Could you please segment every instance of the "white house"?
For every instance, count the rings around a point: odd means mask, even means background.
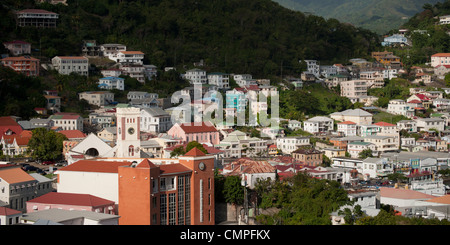
[[[337,132],[341,132],[343,135],[344,136],[356,136],[357,134],[357,127],[356,123],[349,121],[345,121],[343,122],[337,123]]]
[[[103,77],[105,78],[100,78],[98,82],[99,85],[98,86],[99,88],[103,88],[109,90],[115,89],[123,91],[125,87],[124,84],[124,79],[119,77]]]
[[[59,73],[64,75],[68,75],[72,73],[76,73],[80,75],[87,76],[88,74],[89,66],[89,62],[88,58],[81,56],[55,56],[52,60],[52,64],[53,68],[59,72]]]
[[[117,57],[116,61],[119,63],[125,63],[130,64],[143,65],[144,53],[140,51],[120,51],[117,53]]]
[[[405,116],[409,118],[413,117],[415,114],[415,112],[414,105],[408,103],[403,100],[399,99],[393,99],[395,100],[390,100],[388,106],[387,111],[392,114],[401,115]]]
[[[310,145],[310,138],[308,137],[301,137],[293,136],[291,137],[280,137],[276,139],[276,144],[277,148],[281,150],[284,154],[290,154],[301,146]]]
[[[350,109],[340,112],[335,112],[330,114],[330,118],[334,119],[334,120],[343,122],[344,121],[350,121],[354,122],[358,125],[371,125],[372,123],[373,115],[370,113],[361,109]]]
[[[172,125],[171,118],[170,114],[158,107],[154,107],[150,108],[145,108],[141,109],[141,114],[140,127],[141,131],[146,132],[161,133],[165,132],[170,129]]]
[[[430,131],[431,129],[435,129],[439,131],[439,132],[444,131],[445,127],[445,120],[440,118],[417,118],[415,120],[417,124],[417,130],[420,131]]]
[[[331,131],[333,131],[334,125],[334,121],[331,119],[327,117],[320,116],[316,116],[316,117],[311,118],[303,122],[304,126],[303,125],[303,130],[313,134],[322,133],[327,133]]]
[[[56,113],[52,115],[48,118],[52,121],[52,126],[60,127],[64,130],[78,130],[83,131],[83,118],[79,115],[75,113]]]
[[[417,132],[417,122],[413,120],[402,120],[397,122],[397,126],[399,130],[405,130],[410,133],[415,132]]]
[[[353,158],[359,158],[359,154],[363,151],[368,149],[372,150],[372,154],[374,155],[377,153],[376,146],[375,144],[368,142],[351,142],[347,144],[347,151],[351,156]]]
[[[208,84],[215,85],[220,89],[228,89],[230,88],[229,83],[229,74],[217,72],[218,73],[209,73],[207,74]]]
[[[185,75],[185,79],[186,79],[192,84],[207,84],[208,80],[208,78],[206,72],[206,71],[196,68],[186,71]]]
[[[440,65],[450,65],[450,53],[437,53],[431,56],[431,65],[432,67],[436,67]]]
[[[370,157],[363,160],[363,164],[362,173],[365,178],[366,176],[371,178],[384,177],[390,174],[392,174],[394,169],[392,164],[388,162],[387,158],[374,158]]]

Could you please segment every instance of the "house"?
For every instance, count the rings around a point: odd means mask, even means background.
[[[150,81],[154,78],[158,77],[157,76],[157,67],[154,65],[143,65],[144,70],[144,74],[145,78],[146,78]]]
[[[86,138],[86,134],[85,134],[79,130],[61,130],[57,132],[60,133],[66,136],[68,140],[84,140],[82,139]]]
[[[395,100],[390,100],[388,106],[387,111],[392,114],[401,115],[405,116],[409,118],[413,117],[415,114],[414,105],[407,103],[403,100],[399,99],[393,99]]]
[[[290,136],[286,137],[280,137],[276,139],[276,147],[281,150],[283,154],[290,154],[297,149],[302,146],[306,146],[310,145],[310,138],[308,137],[293,136]]]
[[[322,164],[323,158],[323,152],[317,150],[313,148],[299,148],[291,153],[292,157],[296,159],[297,160],[304,162],[305,165],[310,166],[317,166]]]
[[[362,137],[364,137],[368,135],[377,135],[377,134],[380,130],[379,126],[372,124],[370,125],[361,125],[357,126],[359,127],[358,135]]]
[[[450,53],[436,53],[431,56],[431,66],[435,68],[441,65],[450,65]]]
[[[306,65],[307,72],[315,76],[315,78],[319,78],[320,76],[320,62],[316,60],[305,60],[303,61],[307,64]]]
[[[342,81],[340,85],[341,86],[341,90],[340,94],[342,97],[346,97],[350,99],[350,100],[355,99],[362,96],[367,96],[368,82],[365,80],[349,80],[347,81]]]
[[[343,122],[344,121],[350,121],[355,123],[358,125],[371,125],[372,123],[373,115],[370,113],[361,109],[349,109],[344,111],[331,113],[329,116],[333,119],[337,121]]]
[[[168,130],[167,134],[173,137],[182,139],[185,142],[198,141],[196,142],[215,145],[220,143],[219,135],[219,131],[209,122],[190,122],[186,123],[177,123]]]
[[[438,65],[438,66],[434,68],[434,75],[435,75],[440,79],[444,79],[446,74],[448,74],[450,71],[450,64],[446,65]]]
[[[53,68],[59,72],[59,74],[68,75],[72,73],[76,73],[83,76],[88,76],[89,68],[89,59],[83,56],[55,56],[52,60],[52,64]]]
[[[100,107],[102,106],[109,105],[114,102],[114,93],[105,91],[88,91],[80,93],[79,94],[79,98],[80,100],[84,99],[85,100],[90,104],[95,105]]]
[[[398,144],[398,140],[397,140],[392,136],[391,136],[390,136],[370,135],[372,136],[365,136],[364,138],[364,142],[375,144],[376,148],[376,151],[381,152],[393,151],[397,151],[399,149]]]
[[[16,16],[17,26],[21,27],[25,27],[50,28],[56,28],[58,19],[59,19],[59,15],[56,13],[48,11],[41,9],[25,9],[16,12]]]
[[[14,41],[4,42],[3,45],[4,45],[6,49],[8,49],[10,53],[14,56],[18,56],[22,55],[31,54],[31,44],[27,42],[23,41],[15,40]]]
[[[426,109],[428,109],[432,103],[432,99],[427,96],[421,93],[417,93],[412,95],[406,100],[408,104],[409,103],[416,104],[417,102],[415,101],[420,101],[418,102],[423,104],[421,105]]]
[[[337,132],[343,133],[341,134],[344,136],[356,136],[357,134],[357,124],[351,121],[345,121],[343,122],[337,123]]]
[[[222,174],[226,176],[231,176],[236,175],[241,177],[242,186],[252,189],[255,187],[259,180],[276,180],[277,176],[277,172],[275,167],[270,164],[266,161],[256,161],[245,158],[241,158],[225,166]]]
[[[302,123],[300,121],[294,120],[289,120],[288,123],[287,127],[292,130],[295,131],[299,129],[302,129]]]
[[[56,113],[50,116],[49,119],[53,121],[52,125],[57,127],[61,127],[64,130],[76,130],[83,131],[83,118],[79,115],[75,113],[63,113],[59,112],[61,113]]]
[[[229,76],[231,75],[224,73],[216,72],[214,73],[208,73],[207,76],[208,84],[215,85],[220,89],[224,89],[226,90],[230,88],[229,83]]]
[[[27,208],[27,213],[30,213],[45,210],[52,209],[73,210],[86,211],[90,211],[98,213],[113,214],[117,214],[117,208],[115,202],[87,194],[53,192],[48,193],[30,200],[26,202]]]
[[[140,130],[144,132],[162,133],[168,131],[172,126],[171,115],[162,109],[158,107],[154,107],[152,108],[145,108],[141,109]]]
[[[367,177],[367,179],[372,178],[380,178],[385,177],[390,174],[394,173],[394,169],[392,164],[388,162],[387,158],[377,158],[369,157],[363,160],[362,169],[362,173],[364,177]]]
[[[83,40],[83,44],[81,50],[83,56],[92,57],[98,57],[102,56],[101,50],[99,44],[98,46],[96,40]]]
[[[331,119],[327,117],[320,116],[316,116],[316,117],[311,118],[303,122],[303,130],[313,134],[326,133],[328,133],[334,129],[334,121]]]
[[[122,75],[123,71],[120,69],[115,68],[111,68],[109,69],[105,69],[101,70],[101,74],[105,77],[120,77],[118,76]]]
[[[186,80],[187,80],[192,84],[207,84],[208,82],[208,78],[206,72],[206,71],[196,68],[188,70],[187,70],[184,76]]]
[[[234,90],[227,91],[225,96],[226,96],[225,102],[226,108],[233,108],[237,111],[235,112],[241,112],[245,111],[247,101],[246,94],[242,91],[238,91],[240,90],[232,89]]]
[[[409,133],[412,133],[417,132],[417,122],[413,120],[402,120],[397,122],[397,126],[399,130],[405,130]]]
[[[113,112],[108,112],[90,113],[89,116],[89,123],[95,126],[102,128],[115,126],[117,122],[116,123],[116,118],[115,111]]]
[[[250,157],[266,155],[268,150],[267,145],[267,140],[262,139],[255,137],[249,137],[246,133],[236,130],[227,135],[217,146],[220,150],[224,151],[223,156],[226,158],[235,157],[233,158]]]
[[[7,204],[9,208],[24,212],[26,211],[26,201],[45,194],[53,190],[52,184],[52,180],[45,177],[39,174],[29,174],[24,171],[17,165],[2,165],[0,168],[0,201]]]
[[[384,87],[384,75],[382,72],[378,71],[364,71],[360,72],[360,80],[366,80],[368,88],[380,88]]]
[[[332,88],[336,87],[342,83],[342,82],[350,80],[349,79],[349,77],[345,75],[339,74],[334,75],[330,76],[325,79],[325,83],[327,84],[328,88]]]
[[[400,46],[408,45],[408,39],[404,36],[399,34],[395,34],[391,36],[389,36],[384,38],[384,41],[380,44],[383,46],[387,46],[402,45]]]
[[[423,82],[424,84],[428,84],[432,82],[432,75],[427,73],[418,73],[417,75],[416,73],[415,80],[414,79],[413,83],[418,83]]]
[[[121,51],[126,51],[126,46],[121,44],[104,44],[100,45],[100,51],[102,52],[103,56],[109,58],[109,59],[114,61],[117,62],[118,54]]]
[[[28,143],[32,136],[30,131],[23,131],[19,134],[5,135],[0,136],[0,142],[1,148],[3,155],[11,157],[28,156]]]
[[[14,225],[19,224],[22,216],[22,212],[17,210],[12,209],[7,207],[0,207],[0,225]]]
[[[143,65],[144,53],[140,51],[128,51],[122,50],[117,52],[117,56],[115,60],[117,62],[123,64],[128,64]]]
[[[377,152],[376,145],[372,143],[368,142],[351,142],[347,144],[347,152],[350,154],[352,158],[359,158],[359,155],[362,151],[370,149],[371,150],[373,155],[376,155]]]
[[[117,137],[117,127],[104,127],[101,131],[97,133],[97,136],[101,139],[111,142],[115,142]]]
[[[378,122],[373,125],[375,125],[379,127],[379,131],[378,131],[377,135],[382,136],[392,136],[397,142],[399,145],[400,138],[399,131],[397,127],[397,125],[384,122]]]
[[[5,135],[20,134],[23,130],[21,126],[16,121],[13,117],[9,116],[3,116],[5,117],[0,117],[0,136]]]
[[[116,77],[102,77],[104,78],[100,78],[98,82],[98,87],[101,88],[108,90],[112,90],[114,89],[121,90],[123,91],[125,87],[124,82],[125,79],[124,78]]]
[[[118,225],[118,221],[120,216],[111,214],[99,213],[90,211],[80,210],[74,210],[52,209],[45,210],[34,212],[24,214],[22,218],[22,223],[26,224],[39,225]]]
[[[22,56],[18,57],[8,57],[1,59],[1,62],[3,66],[8,67],[12,69],[17,72],[21,73],[27,76],[39,76],[40,62],[40,60],[29,56]]]
[[[44,96],[46,100],[46,109],[54,113],[56,112],[60,112],[61,108],[61,98],[60,96],[52,95],[44,95]]]
[[[417,118],[415,120],[417,124],[417,129],[419,132],[422,131],[429,131],[432,129],[438,130],[439,132],[444,131],[446,122],[445,121],[444,119],[438,118]]]
[[[342,149],[336,148],[325,148],[321,150],[323,151],[325,156],[326,156],[330,159],[334,158],[335,157],[345,157],[345,155],[346,151]]]
[[[387,67],[397,67],[401,66],[400,57],[394,55],[388,54],[388,55],[381,57],[379,61],[382,64]]]

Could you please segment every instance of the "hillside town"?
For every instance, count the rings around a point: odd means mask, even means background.
[[[33,109],[39,116],[25,120],[19,115],[0,116],[0,225],[34,224],[95,225],[214,225],[224,223],[247,225],[258,224],[256,215],[266,212],[249,202],[239,205],[215,202],[215,176],[239,176],[241,187],[254,191],[263,180],[285,180],[302,173],[314,179],[338,182],[353,203],[340,209],[360,207],[367,216],[375,217],[384,205],[391,205],[399,216],[449,220],[450,197],[447,171],[450,165],[450,87],[446,87],[444,76],[450,73],[450,53],[436,53],[429,57],[429,63],[406,69],[400,57],[389,51],[373,52],[370,60],[356,57],[345,64],[324,64],[319,60],[298,60],[305,69],[296,77],[286,76],[276,85],[270,78],[256,78],[251,74],[226,73],[220,70],[212,72],[206,71],[203,59],[179,75],[191,85],[167,97],[153,92],[130,90],[124,81],[129,77],[143,84],[157,78],[159,67],[144,61],[145,53],[126,44],[108,43],[100,44],[95,40],[84,40],[77,56],[56,55],[43,61],[30,55],[35,47],[26,41],[12,40],[3,44],[8,53],[2,54],[1,65],[26,76],[37,77],[50,72],[66,75],[91,76],[91,62],[106,61],[96,85],[98,89],[78,93],[78,103],[88,103],[91,108],[82,114],[64,110],[66,101],[57,88],[42,91],[47,106]],[[305,116],[304,120],[283,118],[275,113],[280,92],[287,90],[307,90],[310,85],[319,86],[351,101],[352,108],[323,115]],[[57,25],[58,13],[35,9],[25,9],[16,13],[19,27],[53,28]],[[408,95],[403,99],[390,99],[384,103],[372,91],[384,88],[394,80],[409,77]],[[53,132],[62,137],[59,153],[54,157],[36,158],[44,150],[43,134]],[[385,38],[381,46],[411,45],[403,29],[397,34]],[[338,210],[328,214],[332,225],[345,225],[344,215]],[[116,100],[117,91],[126,95],[127,102]],[[261,123],[264,115],[268,117],[269,123]],[[177,68],[165,67],[166,72]],[[208,117],[214,111],[215,117]]]

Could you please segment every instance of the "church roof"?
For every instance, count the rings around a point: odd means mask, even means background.
[[[195,147],[192,149],[183,156],[203,156],[207,155],[196,147]]]

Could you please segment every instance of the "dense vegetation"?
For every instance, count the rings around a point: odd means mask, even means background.
[[[207,70],[238,73],[249,73],[257,77],[282,74],[299,74],[301,67],[298,61],[302,59],[317,59],[323,62],[346,62],[349,58],[360,57],[368,57],[370,53],[379,43],[377,35],[371,32],[341,23],[333,19],[328,20],[315,16],[289,10],[269,0],[253,0],[249,1],[229,0],[210,0],[206,1],[182,0],[165,0],[161,1],[139,0],[86,0],[80,1],[68,0],[69,6],[44,4],[35,5],[33,0],[5,0],[0,7],[1,20],[0,26],[6,35],[0,36],[1,41],[20,39],[33,43],[33,48],[40,49],[39,54],[48,58],[58,55],[80,55],[82,40],[95,40],[99,43],[123,43],[131,50],[141,50],[146,54],[145,61],[159,67],[174,66],[182,69],[191,67],[193,62],[205,60]],[[23,8],[41,8],[58,13],[60,17],[57,29],[16,28],[12,11]]]
[[[343,0],[339,1],[333,0],[318,0],[314,1],[304,0],[274,0],[286,7],[296,10],[312,13],[327,18],[334,18],[340,21],[352,23],[356,26],[371,30],[380,34],[383,34],[392,29],[398,29],[399,26],[407,21],[404,17],[408,18],[414,16],[417,12],[421,11],[421,7],[425,4],[429,3],[434,4],[440,0],[411,0],[407,1],[399,0]]]

